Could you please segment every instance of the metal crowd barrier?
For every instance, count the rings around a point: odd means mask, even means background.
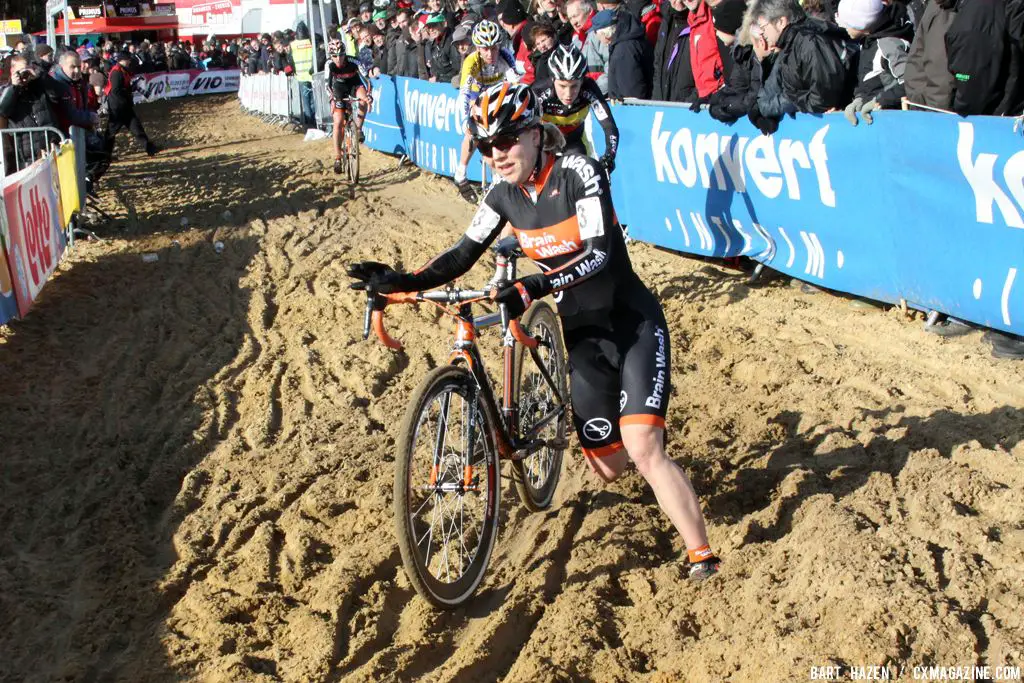
[[[67,138],[64,133],[53,127],[38,127],[0,129],[0,178],[17,172],[29,166],[48,152],[51,146],[51,137],[54,145],[58,145]],[[23,150],[20,143],[27,138],[29,143],[29,148],[27,158],[22,154]]]

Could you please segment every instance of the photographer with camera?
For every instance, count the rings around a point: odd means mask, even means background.
[[[59,128],[59,120],[56,112],[58,101],[52,82],[24,54],[15,54],[10,60],[10,72],[11,86],[0,95],[0,128],[23,128],[46,127]],[[18,136],[15,149],[4,145],[3,153],[8,157],[7,168],[13,172],[27,165],[47,149],[47,137],[44,132],[38,131]]]
[[[129,53],[124,52],[117,54],[117,62],[111,69],[105,90],[106,100],[109,111],[108,145],[112,149],[117,133],[127,127],[144,148],[147,154],[151,157],[160,151],[158,147],[150,141],[135,111],[133,97],[134,85],[130,69],[133,59]]]

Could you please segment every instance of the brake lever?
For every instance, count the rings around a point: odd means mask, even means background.
[[[384,309],[386,303],[386,299],[378,294],[376,291],[368,287],[366,291],[367,293],[367,300],[364,315],[364,319],[363,340],[368,339],[371,330],[372,316],[374,311],[379,311]]]

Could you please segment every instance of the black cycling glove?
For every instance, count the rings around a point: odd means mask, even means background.
[[[614,156],[607,153],[606,152],[599,160],[600,165],[606,170],[609,175],[614,171],[615,165]]]
[[[542,274],[534,274],[508,284],[500,289],[493,295],[493,299],[496,303],[505,305],[509,318],[518,318],[527,310],[533,301],[546,295],[551,291],[551,286],[547,277]]]
[[[381,294],[388,294],[396,292],[411,291],[415,288],[413,284],[414,276],[410,274],[396,271],[391,267],[382,263],[370,261],[365,261],[350,264],[346,274],[358,280],[350,285],[350,289],[363,290],[370,288]]]

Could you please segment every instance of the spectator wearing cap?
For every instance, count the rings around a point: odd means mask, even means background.
[[[782,116],[798,112],[821,113],[847,106],[844,97],[846,91],[847,68],[840,57],[834,28],[819,20],[807,16],[796,0],[757,0],[753,10],[753,16],[769,47],[777,51],[772,71],[766,80],[750,113],[750,118],[763,133],[770,134],[775,131]]]
[[[44,43],[40,43],[35,46],[34,51],[34,62],[40,69],[43,73],[47,73],[53,68],[54,52],[52,47]]]
[[[370,37],[373,63],[379,74],[385,72],[387,65],[387,54],[384,35],[376,26],[371,23],[365,27]]]
[[[955,80],[952,110],[963,116],[974,115],[1018,116],[1024,109],[1024,10],[1019,2],[964,0],[958,4],[957,13],[946,34],[948,68]]]
[[[583,50],[588,36],[592,28],[592,20],[596,10],[592,0],[567,0],[565,7],[567,17],[573,29],[572,42],[578,49]]]
[[[386,33],[386,42],[388,49],[388,68],[387,73],[391,75],[399,75],[398,54],[398,47],[399,43],[407,33],[407,30],[411,22],[411,15],[410,11],[406,9],[402,9],[394,16],[394,24]]]
[[[425,28],[427,40],[425,44],[425,57],[431,82],[449,83],[459,75],[462,60],[453,40],[452,32],[448,27],[444,15],[440,13],[430,15],[426,23]]]
[[[126,127],[144,147],[148,155],[153,156],[160,149],[150,141],[134,109],[132,75],[130,70],[133,59],[129,53],[123,52],[117,55],[117,64],[111,70],[105,93],[109,111],[108,145],[112,146],[117,133]]]
[[[770,71],[774,56],[760,30],[754,25],[751,14],[748,10],[744,15],[731,52],[732,65],[728,75],[726,85],[710,97],[708,111],[714,119],[727,123],[731,123],[747,115],[755,103],[762,84]]]
[[[532,27],[532,22],[519,0],[500,0],[498,7],[498,22],[510,38],[510,48],[515,57],[515,68],[521,74],[525,73],[527,67],[532,46],[528,40],[529,32]]]
[[[608,94],[608,83],[607,68],[610,51],[610,42],[600,39],[596,32],[596,27],[592,26],[592,30],[583,45],[582,52],[587,62],[588,68],[588,76],[594,80],[604,94]],[[597,4],[597,15],[604,11],[618,12],[620,7],[619,0],[600,0]]]
[[[945,110],[951,110],[954,97],[955,79],[949,69],[946,42],[946,34],[956,15],[956,0],[929,0],[915,29],[915,35],[910,49],[905,76],[905,87],[907,99],[911,102]]]
[[[460,87],[462,62],[473,52],[474,48],[471,41],[472,25],[468,20],[456,27],[452,34],[453,44],[459,55],[458,73],[452,80],[452,84],[456,87]]]
[[[609,45],[609,57],[607,70],[608,82],[608,96],[613,99],[622,99],[629,97],[649,99],[651,94],[653,60],[651,47],[647,39],[642,25],[629,12],[617,12],[613,10],[602,10],[594,18],[592,27],[602,42]]]
[[[373,11],[372,4],[368,2],[364,2],[359,7],[359,16],[360,22],[364,25],[369,25],[373,23]]]
[[[902,3],[883,4],[881,0],[840,0],[836,19],[854,41],[860,41],[862,46],[858,58],[857,84],[854,89],[854,100],[846,107],[845,114],[852,125],[858,125],[857,113],[868,124],[872,123],[871,112],[877,109],[900,109],[905,92],[904,78],[914,28]]]
[[[719,41],[726,47],[733,46],[743,23],[747,8],[746,0],[720,0],[716,2],[707,2],[712,9],[713,21]]]

